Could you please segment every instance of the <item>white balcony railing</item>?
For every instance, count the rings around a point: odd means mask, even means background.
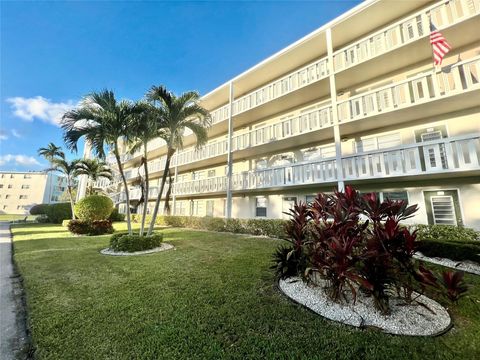
[[[338,103],[338,112],[339,122],[346,122],[360,119],[412,106],[480,88],[480,57],[476,57],[453,65],[443,71],[439,72],[435,70],[426,73],[422,73],[402,81],[396,82],[371,91],[365,92]]]
[[[480,170],[480,134],[470,135],[412,144],[342,157],[343,171],[346,180],[358,180],[370,178],[378,179],[392,177],[405,176],[474,170]],[[305,163],[300,163],[260,170],[239,173],[232,176],[232,190],[237,191],[255,189],[271,188],[309,184],[334,183],[337,179],[337,165],[335,159],[323,159],[323,160]],[[225,176],[209,178],[174,184],[173,191],[176,195],[188,195],[208,193],[226,192],[227,180]]]
[[[239,98],[233,102],[233,115],[237,115],[241,113],[254,108],[311,84],[327,77],[328,75],[328,59],[325,57],[303,67],[252,92]]]
[[[334,53],[334,68],[336,72],[341,71],[400,47],[424,37],[429,36],[430,30],[429,25],[431,20],[436,27],[440,30],[465,20],[476,15],[480,14],[480,0],[445,0],[419,11],[355,42],[339,50]]]

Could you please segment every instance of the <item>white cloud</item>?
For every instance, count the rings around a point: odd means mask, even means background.
[[[12,129],[11,132],[13,136],[17,138],[21,138],[22,136],[16,129]]]
[[[17,155],[7,154],[5,155],[0,155],[0,166],[6,165],[8,163],[12,163],[16,165],[27,166],[41,166],[42,164],[36,159],[32,156],[23,155],[19,154]]]
[[[8,138],[7,132],[3,130],[0,130],[0,140],[7,140]]]
[[[18,97],[8,98],[6,101],[11,104],[11,106],[14,115],[22,119],[30,122],[35,119],[39,119],[47,123],[59,126],[62,117],[65,112],[75,107],[76,103],[70,99],[67,103],[64,102],[56,103],[41,96],[38,96],[30,98]]]

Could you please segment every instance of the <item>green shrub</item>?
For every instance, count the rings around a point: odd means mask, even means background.
[[[100,195],[90,195],[80,200],[75,206],[74,210],[77,217],[81,220],[86,221],[103,220],[108,219],[113,210],[113,204],[112,200],[108,197]]]
[[[185,227],[186,221],[186,217],[182,216],[167,216],[166,218],[165,216],[165,221],[166,225],[174,227]]]
[[[230,219],[226,219],[225,222],[225,231],[233,233],[245,233],[245,229],[242,224],[242,222],[240,219],[232,218]]]
[[[38,204],[33,206],[32,206],[29,211],[31,215],[45,215],[47,211],[49,204]]]
[[[411,226],[417,230],[417,239],[421,241],[424,240],[444,241],[451,242],[464,242],[479,241],[479,233],[472,229],[464,227],[447,225],[419,225]]]
[[[113,210],[110,215],[109,218],[112,222],[120,222],[125,220],[125,214],[119,213],[118,209],[117,208],[113,208]]]
[[[467,260],[476,262],[480,264],[480,242],[477,241],[473,242],[463,242],[465,243],[455,242],[438,241],[428,240],[418,241],[417,247],[417,251],[420,251],[424,255],[430,257],[437,257],[446,258],[457,261],[463,261]]]
[[[201,222],[201,228],[209,231],[224,232],[225,230],[225,221],[223,218],[209,217],[202,217],[204,218],[200,218]]]
[[[142,236],[137,234],[128,235],[127,233],[118,233],[111,236],[110,241],[110,248],[115,251],[129,252],[142,251],[152,249],[160,246],[163,239],[163,235],[159,233],[155,233],[151,235],[146,235]]]
[[[155,223],[156,225],[163,226],[167,225],[165,219],[166,217],[162,215],[158,215]],[[143,214],[132,214],[132,216],[131,218],[133,223],[141,223],[142,215]],[[147,214],[146,217],[145,224],[148,225],[150,224],[152,217],[150,214]]]
[[[62,221],[62,226],[64,227],[68,227],[69,223],[70,223],[71,219],[67,219]]]
[[[48,221],[52,223],[61,224],[63,220],[72,218],[71,206],[70,203],[58,203],[54,204],[49,204],[46,208],[46,214],[48,218]]]
[[[74,220],[70,220],[68,224],[68,230],[74,234],[81,235],[97,235],[110,234],[114,232],[111,220],[96,220],[92,221]]]

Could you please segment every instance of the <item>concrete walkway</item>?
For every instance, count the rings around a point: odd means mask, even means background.
[[[15,354],[21,351],[24,340],[17,316],[17,302],[15,292],[16,280],[12,260],[12,245],[10,231],[10,227],[8,222],[0,222],[0,359],[5,360],[15,359]]]

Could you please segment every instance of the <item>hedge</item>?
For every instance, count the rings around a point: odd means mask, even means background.
[[[470,228],[447,225],[415,225],[413,226],[417,231],[417,250],[426,256],[431,257],[437,257],[448,258],[452,260],[459,261],[468,260],[480,263],[480,244],[479,233]]]
[[[125,214],[119,213],[118,209],[116,208],[115,207],[109,217],[109,220],[116,222],[120,222],[125,220]]]
[[[287,221],[280,219],[228,219],[213,217],[176,216],[158,216],[156,220],[156,225],[164,226],[181,227],[221,232],[228,232],[282,238],[285,236],[284,228]],[[138,223],[141,221],[141,214],[134,214],[131,221]],[[151,220],[151,215],[146,215],[146,224],[149,224]]]
[[[480,241],[480,234],[473,229],[465,227],[449,225],[425,225],[419,224],[411,227],[417,230],[417,239],[421,241],[423,240],[430,241],[464,242]]]
[[[462,261],[467,260],[476,262],[480,264],[480,242],[467,242],[463,243],[425,240],[419,242],[416,250],[420,252],[424,255],[430,257],[437,257],[446,258],[457,261]]]
[[[114,232],[111,220],[96,220],[92,221],[74,220],[70,220],[67,225],[70,232],[74,234],[81,235],[90,235],[88,236],[97,235],[110,234]]]
[[[63,220],[72,218],[71,204],[69,203],[57,203],[55,204],[50,204],[46,207],[46,211],[45,211],[48,218],[48,221],[52,223],[61,224]]]
[[[82,199],[76,204],[74,208],[75,214],[80,220],[86,221],[103,220],[108,219],[111,214],[113,210],[113,202],[109,197],[100,195],[91,195]]]
[[[49,204],[39,204],[32,206],[29,211],[31,215],[46,215],[47,207],[48,209]]]
[[[160,246],[163,240],[163,234],[155,233],[151,235],[146,235],[142,236],[138,234],[134,234],[130,235],[124,232],[122,233],[117,233],[111,236],[110,241],[110,248],[115,251],[130,252],[149,250]]]

